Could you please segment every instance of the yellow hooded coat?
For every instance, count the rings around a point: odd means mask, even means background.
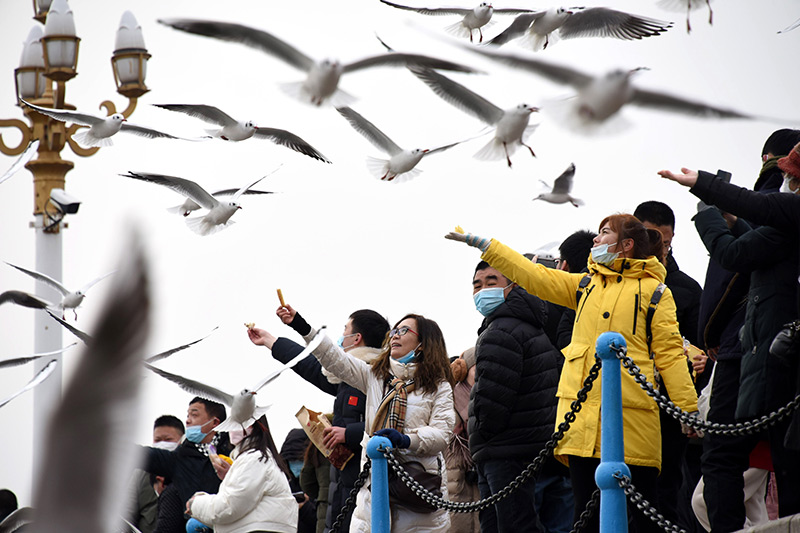
[[[645,331],[646,315],[652,294],[665,279],[666,270],[654,256],[644,259],[617,258],[611,266],[600,265],[589,258],[588,269],[592,276],[578,303],[576,296],[583,274],[572,274],[533,263],[520,254],[493,239],[482,258],[529,293],[554,303],[577,310],[571,344],[562,350],[565,358],[557,393],[559,399],[556,426],[563,420],[595,361],[595,343],[598,336],[605,331],[616,331],[624,336],[630,356],[650,383],[654,383],[654,364],[660,374],[673,402],[687,412],[697,411],[697,398],[684,354],[682,340],[678,327],[674,300],[669,289],[665,289],[652,320],[652,343],[653,359],[649,358]],[[622,396],[625,463],[660,468],[661,462],[660,424],[657,403],[643,391],[626,370],[622,369]],[[575,421],[559,443],[554,453],[564,463],[568,455],[600,458],[601,432],[600,414],[601,396],[601,380],[597,379]]]

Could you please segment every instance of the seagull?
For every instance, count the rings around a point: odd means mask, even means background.
[[[184,202],[184,203],[178,206],[167,208],[167,211],[171,213],[180,214],[185,217],[189,215],[193,211],[203,208],[193,200],[188,197]],[[237,192],[237,189],[222,189],[211,194],[215,197],[220,196],[230,196]],[[272,192],[252,189],[248,189],[242,194],[247,195],[254,195],[275,194]]]
[[[33,379],[26,384],[23,388],[9,396],[0,402],[0,408],[4,406],[12,400],[23,393],[37,386],[50,376],[55,369],[58,360],[52,360],[35,375]]]
[[[570,106],[566,126],[573,124],[582,128],[590,128],[612,117],[626,104],[692,115],[705,118],[733,119],[758,119],[772,121],[776,119],[750,115],[677,96],[661,92],[641,89],[632,86],[631,79],[633,75],[647,69],[643,67],[626,70],[613,70],[601,76],[594,76],[563,64],[558,64],[532,58],[468,47],[472,51],[492,58],[509,66],[540,75],[556,83],[570,85],[577,91],[576,97],[569,102]]]
[[[656,4],[664,9],[670,11],[681,11],[686,10],[686,21],[687,33],[691,33],[690,16],[690,12],[700,8],[703,2],[707,5],[709,12],[709,17],[708,22],[710,26],[713,22],[713,12],[710,4],[710,0],[660,0]]]
[[[213,21],[186,19],[163,19],[158,22],[179,30],[242,44],[276,57],[296,68],[307,73],[306,81],[283,85],[286,91],[301,100],[319,106],[331,99],[334,106],[346,105],[355,98],[338,89],[340,77],[344,74],[367,68],[378,66],[414,66],[474,73],[478,71],[470,67],[423,55],[403,53],[384,54],[369,57],[345,64],[333,59],[327,59],[317,62],[287,43],[267,32],[239,24]]]
[[[392,181],[401,176],[396,182],[404,181],[414,177],[421,172],[416,166],[424,156],[443,151],[458,145],[462,141],[432,149],[424,149],[416,148],[412,150],[405,150],[400,147],[379,129],[361,115],[349,107],[335,108],[350,124],[357,132],[361,134],[375,146],[390,155],[389,159],[368,158],[368,167],[380,180]]]
[[[673,23],[660,21],[602,7],[569,9],[561,7],[519,15],[508,28],[487,43],[494,45],[502,45],[525,34],[529,45],[535,51],[542,50],[559,38],[565,39],[583,37],[611,37],[624,40],[636,40],[651,36],[658,35],[671,27]]]
[[[25,307],[36,309],[46,309],[53,306],[51,303],[41,299],[27,292],[16,290],[11,290],[0,293],[0,305],[7,303],[13,303]]]
[[[778,33],[786,33],[800,26],[800,19],[797,19],[796,21],[789,26],[777,32]],[[2,179],[0,179],[0,184],[2,181]]]
[[[105,274],[93,280],[78,290],[72,292],[58,281],[42,273],[26,269],[22,267],[6,262],[10,266],[30,276],[39,281],[47,284],[59,291],[62,295],[62,300],[55,306],[62,310],[62,320],[66,309],[72,309],[77,321],[77,309],[81,304],[85,298],[85,294],[92,286],[114,273],[114,271]]]
[[[22,99],[21,100],[25,105],[40,113],[62,122],[68,122],[89,127],[89,129],[75,134],[73,138],[80,144],[87,147],[98,146],[113,146],[111,137],[120,131],[130,133],[149,138],[159,138],[180,139],[180,138],[157,130],[127,123],[127,119],[121,114],[115,113],[107,117],[99,117],[84,113],[46,108],[29,103]]]
[[[456,107],[478,118],[487,124],[496,127],[494,138],[475,155],[476,158],[488,160],[502,159],[504,154],[508,165],[512,167],[510,155],[514,153],[519,146],[525,146],[535,158],[534,150],[524,142],[526,137],[532,133],[538,125],[529,125],[530,114],[540,109],[522,102],[515,107],[504,110],[463,86],[437,72],[427,69],[420,69],[410,68],[409,70],[425,83],[439,96]]]
[[[483,36],[481,28],[489,24],[494,14],[516,15],[533,11],[529,9],[503,8],[499,9],[494,8],[491,3],[483,2],[473,8],[418,8],[398,4],[384,0],[379,0],[383,3],[398,9],[410,11],[425,15],[439,16],[446,15],[458,15],[463,17],[461,21],[445,28],[450,32],[459,37],[469,36],[470,42],[473,42],[473,30],[479,30],[479,42],[483,42]]]
[[[41,358],[57,355],[62,353],[77,345],[77,343],[73,343],[63,348],[57,350],[35,354],[28,356],[19,357],[0,361],[0,368],[19,366]]]
[[[37,152],[40,141],[38,140],[32,140],[18,158],[0,178],[0,184],[12,177],[15,173],[32,159]]]
[[[80,531],[86,533],[118,531],[117,525],[127,503],[126,486],[138,458],[132,451],[130,428],[136,426],[140,407],[141,359],[149,337],[152,310],[148,286],[148,270],[140,237],[125,243],[122,262],[92,332],[94,342],[85,349],[50,418],[48,433],[51,437],[44,442],[38,478],[34,484],[35,531]]]
[[[224,112],[214,106],[206,105],[172,104],[152,104],[156,107],[185,114],[219,126],[221,128],[205,130],[212,137],[234,142],[246,140],[252,137],[270,140],[275,143],[289,148],[297,152],[327,163],[332,163],[328,159],[300,137],[288,131],[282,129],[259,127],[252,121],[237,121]]]
[[[86,344],[88,347],[93,341],[92,337],[88,334],[84,332],[73,326],[53,312],[47,309],[47,313],[57,322]]]
[[[145,362],[145,367],[162,377],[177,384],[180,388],[190,393],[225,404],[231,408],[230,416],[226,420],[216,427],[214,431],[221,432],[230,431],[239,427],[245,429],[268,411],[269,407],[257,407],[254,396],[265,386],[270,383],[286,370],[291,368],[304,359],[320,344],[323,338],[324,325],[304,350],[279,369],[270,374],[251,389],[245,388],[236,395],[229,394],[209,385],[175,374],[165,371]]]
[[[183,345],[164,351],[152,356],[145,358],[145,362],[152,364],[153,363],[166,358],[178,352],[186,349],[204,340],[219,328],[215,327],[209,334],[201,338]]]
[[[572,188],[575,171],[575,166],[573,162],[554,182],[551,192],[543,193],[532,200],[538,200],[540,199],[553,204],[570,203],[577,208],[585,203],[581,200],[574,197],[569,194]],[[546,186],[550,187],[546,182],[542,181]]]
[[[129,172],[120,176],[158,184],[171,189],[189,198],[202,207],[209,210],[205,215],[186,219],[187,226],[196,233],[203,236],[213,234],[233,224],[234,221],[229,220],[241,206],[237,203],[238,197],[266,177],[266,175],[237,190],[231,197],[230,201],[222,203],[195,182],[187,179],[158,174]]]

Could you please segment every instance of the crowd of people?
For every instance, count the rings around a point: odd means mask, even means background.
[[[515,482],[553,437],[596,368],[595,343],[601,332],[616,331],[624,337],[628,354],[650,384],[682,410],[701,420],[726,424],[761,418],[792,402],[800,389],[797,350],[769,349],[785,325],[799,318],[800,130],[774,131],[762,149],[763,166],[752,191],[731,185],[727,172],[661,171],[662,176],[688,187],[700,200],[693,222],[710,256],[703,286],[680,270],[672,252],[676,221],[670,206],[658,201],[642,202],[632,214],[610,214],[598,223],[597,232],[577,231],[562,242],[554,265],[544,265],[538,257],[516,252],[496,239],[458,231],[445,237],[482,251],[471,282],[475,308],[484,317],[475,344],[456,357],[449,357],[441,329],[433,319],[409,312],[392,326],[381,313],[366,308],[352,312],[336,343],[326,337],[292,371],[334,398],[323,445],[347,447],[354,455],[341,469],[334,468],[300,428],[292,430],[278,451],[265,415],[229,432],[214,431],[227,417],[225,406],[198,396],[190,400],[185,423],[170,414],[155,419],[152,446],[141,447],[144,461],[130,481],[128,521],[144,533],[215,532],[370,532],[371,483],[357,483],[366,462],[366,442],[374,435],[388,438],[401,465],[428,490],[450,501],[472,502],[491,497]],[[751,434],[732,435],[706,430],[665,413],[627,372],[621,377],[624,456],[634,487],[667,519],[689,532],[728,532],[800,512],[800,411],[792,411],[776,422]],[[601,394],[598,380],[581,403],[581,409],[533,477],[479,512],[454,513],[430,505],[402,489],[402,480],[389,475],[392,532],[509,532],[558,533],[570,531],[594,497],[601,447]],[[248,327],[249,339],[284,364],[297,356],[305,346],[260,328]],[[309,343],[318,332],[289,304],[275,311],[281,321]],[[630,529],[637,532],[659,531],[657,524],[629,504]],[[581,531],[599,531],[596,511]]]

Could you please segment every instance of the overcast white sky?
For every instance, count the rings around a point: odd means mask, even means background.
[[[642,200],[659,199],[673,206],[677,219],[674,255],[683,269],[702,283],[707,257],[690,221],[697,200],[677,185],[656,178],[660,168],[728,169],[735,183],[750,187],[758,175],[762,143],[773,130],[793,124],[737,120],[707,120],[627,107],[622,114],[628,126],[613,134],[589,137],[572,135],[544,114],[533,118],[542,124],[529,140],[539,158],[522,151],[513,156],[514,168],[471,158],[488,139],[482,138],[421,161],[422,174],[404,184],[380,183],[366,171],[365,156],[383,156],[331,108],[312,108],[286,97],[277,83],[302,80],[302,74],[278,60],[242,46],[178,32],[155,22],[161,17],[195,17],[243,23],[272,32],[313,57],[337,57],[345,61],[383,52],[374,32],[400,51],[418,51],[474,65],[488,75],[449,75],[505,109],[523,101],[538,106],[571,90],[502,66],[432,38],[417,28],[439,33],[456,18],[415,16],[373,1],[337,2],[320,1],[233,3],[143,0],[131,3],[72,0],[80,43],[79,75],[68,84],[67,101],[84,111],[102,113],[98,103],[111,97],[122,110],[125,100],[115,93],[109,60],[119,19],[126,7],[134,10],[151,55],[146,82],[152,91],[143,97],[130,121],[190,136],[199,133],[204,123],[149,106],[154,103],[207,103],[262,125],[288,129],[304,138],[335,162],[328,166],[265,141],[188,143],[117,135],[112,146],[87,159],[62,151],[76,166],[67,176],[67,191],[84,202],[64,233],[64,284],[78,287],[113,268],[125,224],[135,223],[147,234],[153,279],[155,326],[151,341],[153,353],[199,338],[218,325],[220,329],[203,343],[160,364],[164,368],[235,393],[277,367],[266,349],[254,347],[245,336],[244,321],[300,340],[275,317],[276,289],[315,326],[327,324],[335,338],[352,310],[373,307],[394,322],[407,312],[422,313],[440,323],[452,356],[474,343],[481,317],[473,307],[470,281],[479,253],[441,237],[457,223],[474,233],[497,238],[523,252],[564,238],[577,229],[593,229],[606,214],[632,211]],[[609,2],[586,1],[676,23],[665,35],[636,42],[596,39],[561,41],[537,56],[600,74],[614,68],[650,67],[637,80],[639,85],[766,116],[800,118],[796,53],[800,46],[800,31],[775,34],[800,16],[800,6],[793,0],[715,2],[714,26],[708,26],[706,9],[692,13],[693,34],[686,35],[684,14],[665,12],[652,1],[621,0]],[[434,147],[474,135],[484,125],[444,102],[403,69],[377,68],[345,76],[341,87],[360,99],[352,106],[402,146]],[[164,209],[182,202],[171,190],[117,176],[128,170],[176,175],[195,180],[209,190],[240,186],[282,165],[281,169],[258,186],[281,194],[244,198],[234,226],[210,237],[199,237]],[[0,186],[0,260],[35,268],[31,174],[25,169]],[[28,392],[0,410],[0,427],[4,428],[0,485],[16,491],[22,505],[30,504],[32,394]],[[13,72],[32,21],[29,0],[0,0],[3,52],[0,56],[0,118],[23,118],[14,98]],[[259,395],[259,404],[273,403],[269,418],[279,442],[296,423],[294,415],[302,404],[316,410],[331,410],[332,400],[290,372]],[[190,395],[155,375],[144,375],[140,420],[131,422],[131,440],[147,444],[153,418],[168,412],[183,418]],[[9,305],[0,308],[0,359],[33,353],[33,311]],[[577,168],[574,193],[588,204],[581,208],[530,201],[542,191],[539,178],[551,182],[573,161]],[[108,282],[93,287],[79,312],[78,327],[90,330]],[[20,388],[33,376],[31,365],[0,371],[0,397]],[[34,290],[31,278],[0,264],[0,289]],[[64,356],[64,382],[69,381],[79,351]],[[547,4],[498,2],[495,7],[549,8]],[[4,142],[16,146],[19,136],[11,129],[0,129]],[[497,34],[512,19],[497,17],[487,36]],[[0,171],[14,160],[3,156]],[[522,52],[514,42],[503,49]]]

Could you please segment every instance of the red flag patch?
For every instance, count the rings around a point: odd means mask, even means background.
[[[348,402],[349,405],[353,406],[357,406],[358,404],[358,397],[356,396],[350,396]]]

